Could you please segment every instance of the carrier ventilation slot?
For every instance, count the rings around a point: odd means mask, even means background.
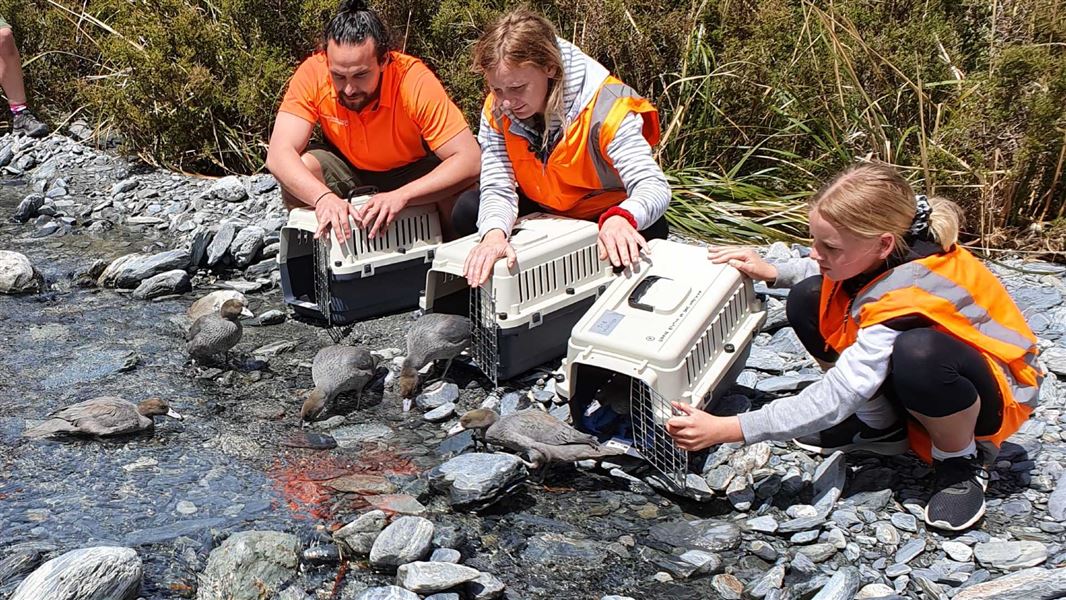
[[[596,246],[592,245],[573,252],[538,266],[525,270],[520,274],[518,284],[519,302],[523,303],[552,294],[563,287],[570,287],[598,274],[600,270]]]
[[[745,315],[750,303],[745,286],[741,286],[733,295],[686,357],[686,368],[687,382],[690,386],[700,378],[709,364],[721,353],[726,342],[732,335]]]
[[[484,285],[469,289],[469,314],[472,326],[471,349],[474,362],[495,386],[498,382],[498,361],[499,357],[497,343],[499,330],[495,312],[495,303],[492,293]]]
[[[680,489],[684,489],[688,468],[688,453],[678,448],[666,430],[666,423],[673,414],[673,409],[669,402],[642,380],[631,377],[630,388],[630,413],[633,435],[634,446],[645,460],[649,463],[671,484]]]
[[[328,326],[332,326],[332,296],[330,285],[331,272],[330,267],[330,236],[324,236],[313,243],[314,264],[315,268],[314,283],[317,305]]]

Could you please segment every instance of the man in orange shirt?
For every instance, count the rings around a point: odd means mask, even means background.
[[[450,214],[457,194],[476,182],[480,171],[480,149],[463,116],[433,73],[420,60],[389,49],[389,31],[376,13],[359,0],[344,0],[323,33],[323,49],[304,61],[294,75],[278,112],[269,146],[266,165],[281,184],[286,208],[312,206],[319,223],[316,239],[332,229],[341,244],[351,236],[349,216],[372,238],[384,231],[406,205],[437,204],[444,235],[451,234]],[[369,202],[358,210],[347,202],[349,192],[364,185],[378,189]],[[307,149],[316,124],[321,127],[326,145]]]

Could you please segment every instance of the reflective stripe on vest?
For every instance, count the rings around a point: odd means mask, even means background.
[[[634,89],[623,83],[619,82],[604,84],[599,91],[592,107],[591,115],[592,123],[589,134],[588,147],[589,158],[594,165],[603,190],[624,189],[624,185],[619,175],[605,155],[606,147],[600,148],[600,134],[602,128],[618,99],[625,98],[642,98]],[[617,124],[614,131],[609,133],[612,140],[617,129]]]

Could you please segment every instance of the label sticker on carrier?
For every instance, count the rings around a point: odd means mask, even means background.
[[[609,336],[625,316],[623,314],[613,311],[607,311],[590,327],[590,332],[605,336]]]

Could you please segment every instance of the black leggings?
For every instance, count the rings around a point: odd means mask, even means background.
[[[922,317],[904,317],[885,324],[901,331],[894,344],[887,378],[882,390],[892,403],[909,411],[931,417],[944,417],[969,408],[980,397],[981,405],[975,428],[975,435],[990,435],[999,430],[1002,419],[1003,397],[988,364],[980,352],[968,344],[932,327],[932,322]],[[788,321],[809,353],[817,359],[826,362],[835,362],[839,355],[826,344],[819,330],[820,296],[822,277],[818,275],[804,280],[790,290],[786,307]]]
[[[452,212],[452,222],[457,234],[462,237],[477,232],[477,224],[480,202],[480,190],[475,188],[466,191],[459,195]],[[646,240],[657,239],[666,239],[669,230],[665,215],[641,231]],[[535,212],[551,212],[519,192],[519,217]]]

